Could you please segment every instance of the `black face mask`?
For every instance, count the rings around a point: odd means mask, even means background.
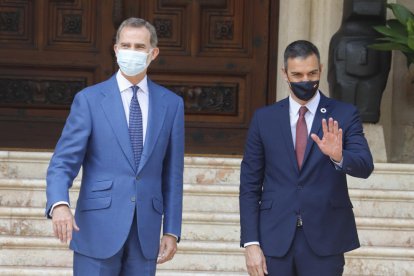
[[[314,96],[318,89],[319,85],[319,80],[315,81],[311,81],[295,82],[288,82],[292,91],[297,98],[303,101],[308,101]]]

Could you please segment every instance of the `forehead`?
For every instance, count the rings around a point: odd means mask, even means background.
[[[287,61],[287,70],[291,72],[294,71],[299,71],[297,72],[306,71],[311,71],[317,69],[319,69],[319,62],[317,56],[313,54],[305,58],[302,57],[290,58]]]
[[[122,43],[136,43],[149,44],[150,42],[150,33],[147,28],[143,26],[141,27],[131,27],[127,26],[122,29],[119,36],[119,42]]]

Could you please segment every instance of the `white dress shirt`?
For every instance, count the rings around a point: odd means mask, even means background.
[[[139,88],[137,92],[138,101],[139,103],[142,115],[143,138],[143,142],[145,146],[145,140],[148,120],[149,100],[149,93],[147,79],[146,74],[142,81],[137,84]],[[122,75],[120,71],[117,71],[116,77],[119,89],[121,96],[126,118],[129,127],[129,116],[130,104],[132,99],[133,93],[131,86],[135,85],[130,82]]]
[[[289,109],[290,123],[293,142],[295,149],[296,147],[296,127],[297,121],[299,117],[299,110],[301,106],[301,105],[294,100],[290,94],[289,99]],[[308,110],[305,114],[305,119],[307,127],[308,135],[310,134],[310,133],[315,116],[320,100],[320,94],[318,90],[316,94],[305,106],[306,106]]]

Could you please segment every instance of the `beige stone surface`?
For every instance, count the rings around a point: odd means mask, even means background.
[[[182,238],[178,254],[173,262],[160,266],[158,275],[234,275],[246,275],[244,264],[243,249],[239,248],[238,180],[241,158],[226,158],[186,157],[185,163],[184,205]],[[407,275],[414,258],[413,240],[414,222],[414,165],[400,164],[376,163],[374,174],[366,180],[349,177],[349,192],[352,199],[362,248],[346,254],[345,275]],[[0,177],[0,275],[70,275],[71,253],[66,247],[53,238],[50,221],[44,218],[45,188],[44,169],[51,154],[38,154],[10,153],[0,151],[0,164],[7,170]],[[72,203],[75,204],[80,183],[78,178],[75,182],[71,193]]]

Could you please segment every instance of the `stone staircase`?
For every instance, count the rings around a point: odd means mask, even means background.
[[[186,157],[185,163],[184,190],[183,239],[179,246],[179,250],[173,261],[159,266],[157,275],[179,276],[194,275],[202,276],[225,275],[234,276],[247,275],[244,265],[243,249],[239,249],[238,187],[240,158],[231,158]],[[0,155],[0,275],[71,275],[72,252],[52,237],[51,221],[44,219],[45,191],[45,173],[51,154],[31,152],[10,152],[2,151]],[[414,165],[390,164],[376,164],[375,173],[367,180],[349,178],[350,192],[354,206],[362,248],[346,254],[345,275],[414,275]],[[72,206],[75,202],[80,185],[77,179],[72,190]]]

